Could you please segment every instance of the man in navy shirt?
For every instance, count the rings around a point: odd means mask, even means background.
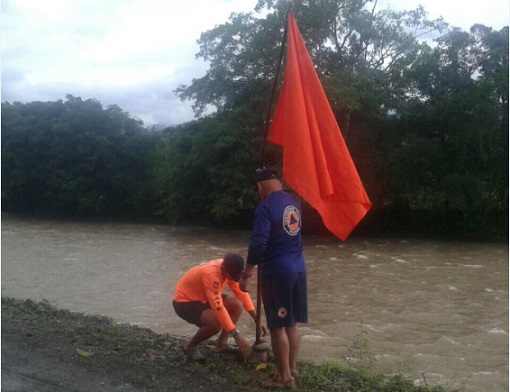
[[[285,388],[295,388],[296,365],[300,344],[300,334],[296,324],[308,322],[307,307],[306,270],[302,250],[301,227],[301,208],[298,198],[283,190],[277,169],[264,168],[257,170],[257,187],[261,201],[256,208],[253,228],[251,234],[246,266],[240,285],[241,290],[246,290],[247,280],[256,264],[260,268],[261,284],[261,292],[275,360],[277,367],[277,373],[273,379],[265,383],[264,387],[272,389]]]

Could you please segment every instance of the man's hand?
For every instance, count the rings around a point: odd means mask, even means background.
[[[265,337],[267,334],[267,329],[265,325],[261,323],[259,326],[259,330],[260,336]]]
[[[240,290],[244,292],[248,292],[247,288],[248,278],[244,276],[243,276],[239,282],[239,286]]]
[[[248,341],[239,333],[234,338],[241,354],[244,359],[248,359],[251,357],[253,349],[252,348]]]

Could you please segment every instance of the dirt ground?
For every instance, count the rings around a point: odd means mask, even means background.
[[[2,298],[1,351],[1,392],[48,392],[71,391],[75,392],[96,391],[112,392],[117,391],[129,392],[148,391],[250,391],[261,390],[257,383],[249,382],[244,385],[241,374],[232,373],[239,378],[234,382],[210,371],[212,367],[187,360],[181,349],[183,337],[157,334],[150,330],[128,325],[118,325],[108,318],[91,316],[56,309],[48,304]],[[218,354],[213,354],[205,347],[204,355],[215,357],[209,361],[218,361]]]

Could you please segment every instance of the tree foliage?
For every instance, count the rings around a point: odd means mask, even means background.
[[[165,184],[157,189],[164,190],[159,198],[161,204],[157,213],[164,216],[174,223],[201,223],[230,225],[239,223],[239,219],[254,207],[253,183],[255,168],[254,164],[259,145],[259,138],[254,134],[249,112],[242,115],[243,108],[211,118],[205,118],[182,125],[164,130],[164,145],[161,149],[157,171],[161,174],[157,178],[164,179]]]
[[[508,26],[498,31],[477,23],[468,31],[450,27],[443,19],[430,20],[423,6],[409,11],[378,10],[377,0],[306,0],[293,2],[291,7],[345,139],[374,207],[358,228],[361,230],[431,234],[490,235],[508,238],[508,51]],[[91,215],[133,213],[164,217],[174,223],[228,225],[239,223],[247,227],[247,217],[255,204],[253,174],[261,159],[260,149],[275,71],[289,2],[282,0],[258,0],[254,13],[232,14],[228,21],[200,35],[198,57],[210,63],[204,75],[175,90],[182,100],[191,100],[196,114],[196,120],[158,132],[149,131],[115,105],[104,110],[98,102],[68,96],[65,102],[2,103],[2,208]],[[266,164],[281,164],[281,149],[268,144],[265,158]]]
[[[386,198],[405,202],[408,208],[425,212],[436,221],[441,217],[449,223],[444,230],[452,229],[451,223],[478,231],[488,228],[498,221],[503,225],[508,220],[504,216],[508,210],[508,91],[501,87],[508,82],[508,28],[495,32],[483,26],[477,25],[472,28],[470,33],[454,30],[440,38],[436,47],[420,56],[419,65],[407,73],[411,85],[415,86],[415,98],[409,103],[395,125],[400,135],[398,152],[388,161],[392,167],[388,174],[393,178],[392,195]],[[499,41],[498,49],[492,50],[489,45]],[[487,54],[490,50],[492,59],[488,62]]]
[[[91,99],[84,101],[80,98],[68,95],[66,101],[2,104],[2,205],[3,209],[41,214],[87,216],[115,216],[121,214],[133,216],[145,210],[146,201],[146,181],[152,165],[146,152],[152,148],[152,142],[140,121],[132,119],[116,105],[103,109],[99,101]]]
[[[423,6],[410,11],[377,10],[377,1],[359,0],[309,0],[293,3],[292,9],[354,160],[374,205],[368,224],[389,225],[392,230],[398,225],[404,229],[450,232],[474,228],[506,227],[508,207],[508,27],[499,31],[477,24],[468,32],[450,28],[443,19],[429,20]],[[255,97],[267,97],[274,72],[271,62],[276,60],[288,5],[286,1],[258,0],[257,10],[266,10],[265,18],[257,18],[250,14],[233,15],[228,22],[201,35],[199,56],[211,63],[204,77],[178,89],[181,99],[192,99],[198,110],[212,104],[219,113],[232,110],[239,102],[261,112],[266,110]]]

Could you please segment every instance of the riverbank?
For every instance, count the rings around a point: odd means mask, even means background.
[[[163,334],[158,334],[148,329],[126,324],[118,324],[106,317],[86,315],[56,308],[45,302],[23,301],[2,297],[2,391],[7,392],[26,390],[36,390],[41,392],[68,391],[82,392],[89,391],[125,391],[129,392],[148,391],[262,391],[261,384],[275,367],[271,361],[261,370],[257,363],[241,361],[235,353],[214,355],[207,346],[203,348],[207,360],[203,363],[188,362],[182,353],[181,346],[185,337]],[[343,368],[331,363],[319,365],[301,362],[299,370],[301,375],[298,387],[299,391],[317,391],[416,392],[445,391],[439,387],[417,386],[399,376],[366,375],[363,371]]]

